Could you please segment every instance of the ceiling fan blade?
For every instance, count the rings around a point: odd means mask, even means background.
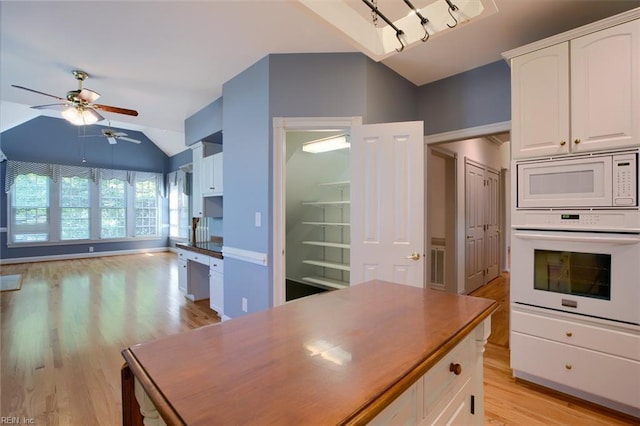
[[[56,104],[50,104],[42,105],[32,106],[29,108],[36,109],[60,109],[55,107],[63,107],[68,105],[66,104],[58,103]]]
[[[129,142],[137,144],[140,144],[141,142],[141,141],[126,137],[118,137],[118,139]]]
[[[113,135],[117,137],[129,136],[126,133],[122,132],[113,132]]]
[[[83,88],[78,95],[78,98],[83,101],[88,103],[92,103],[96,101],[101,95],[89,89]]]
[[[12,85],[12,87],[18,88],[24,90],[36,93],[54,98],[59,100],[66,101],[66,99],[53,95],[42,92],[32,89],[17,85]]]
[[[112,145],[117,143],[116,138],[114,137],[107,137],[109,144],[113,144]]]
[[[117,113],[122,114],[134,116],[138,116],[138,112],[134,110],[116,107],[105,105],[98,104],[94,104],[91,106],[97,109],[109,112]]]

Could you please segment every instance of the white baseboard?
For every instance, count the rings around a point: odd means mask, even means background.
[[[5,259],[0,259],[0,264],[30,263],[35,262],[62,260],[69,260],[83,258],[88,258],[137,254],[163,252],[170,251],[170,247],[160,247],[156,248],[151,248],[127,250],[84,253],[76,253],[60,255],[39,256]]]

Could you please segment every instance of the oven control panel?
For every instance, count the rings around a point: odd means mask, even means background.
[[[514,227],[523,229],[532,228],[567,230],[573,229],[607,231],[625,231],[636,232],[640,231],[640,212],[636,211],[523,211],[515,211],[512,215],[512,223]]]
[[[638,187],[637,189],[638,171],[637,158],[636,154],[622,154],[613,156],[613,202],[614,206],[637,206]]]

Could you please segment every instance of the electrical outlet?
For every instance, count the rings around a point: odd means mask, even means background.
[[[242,310],[243,312],[247,312],[247,298],[244,298],[243,296],[242,301]]]
[[[88,251],[90,252],[94,252],[94,248],[93,246],[89,246]]]

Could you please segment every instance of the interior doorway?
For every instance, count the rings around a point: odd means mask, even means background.
[[[509,232],[509,195],[510,122],[504,122],[491,125],[477,127],[425,137],[430,180],[428,192],[429,202],[427,207],[431,215],[427,232],[427,247],[432,247],[432,265],[441,262],[438,244],[444,245],[444,286],[436,279],[436,283],[431,282],[431,287],[462,294],[467,293],[477,286],[483,285],[489,277],[498,275],[507,263]],[[475,189],[467,191],[467,185],[473,185],[474,181],[469,175],[468,162],[480,167],[481,171],[475,171],[478,176]],[[439,199],[433,200],[433,191],[439,189],[454,200],[445,202],[443,193]],[[473,204],[486,196],[492,201],[483,202],[482,208],[473,210]],[[479,240],[472,231],[476,223],[483,233]],[[448,230],[443,241],[439,240],[443,230]],[[453,225],[447,225],[444,218],[451,218]],[[469,226],[467,219],[470,215],[475,221]],[[438,176],[431,176],[439,167],[441,171]],[[445,175],[445,163],[452,171]],[[456,260],[452,267],[447,259]],[[490,223],[485,223],[485,218],[490,218]],[[429,273],[434,276],[434,266]],[[472,205],[472,211],[467,207]]]

